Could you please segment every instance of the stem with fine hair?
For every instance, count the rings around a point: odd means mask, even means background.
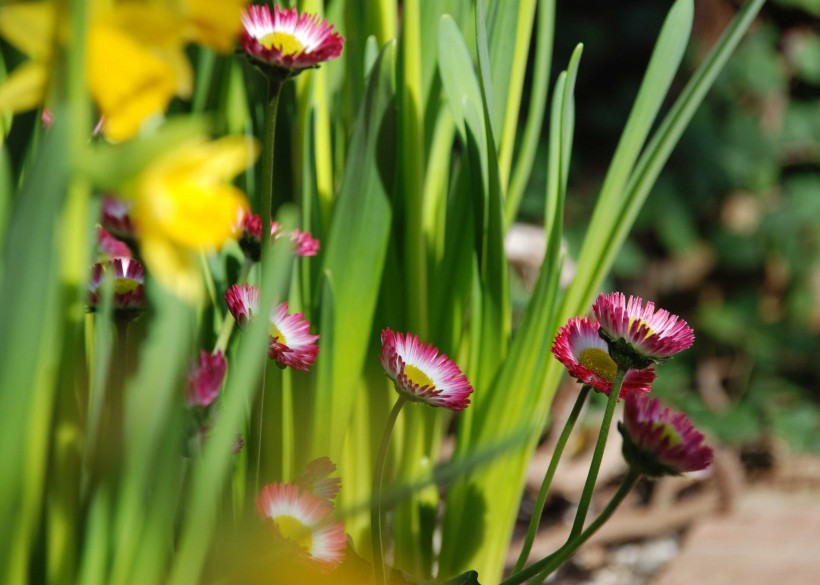
[[[557,442],[550,462],[540,489],[537,498],[524,544],[517,561],[512,571],[513,575],[522,570],[529,556],[539,524],[551,483],[567,442],[591,388],[591,386],[584,384],[579,394]]]
[[[612,384],[605,412],[587,478],[578,507],[572,528],[567,542],[571,541],[581,533],[591,500],[606,445],[615,408],[628,369],[619,365]]]
[[[280,77],[268,75],[268,96],[264,116],[263,139],[261,165],[261,177],[259,197],[262,226],[262,257],[268,251],[271,238],[270,229],[270,222],[272,218],[273,204],[273,186],[275,139],[278,108],[282,87],[285,80]]]
[[[399,393],[399,397],[388,417],[382,438],[374,470],[371,498],[371,532],[373,555],[374,573],[377,585],[384,585],[388,583],[386,567],[384,561],[384,549],[382,525],[382,489],[385,466],[389,443],[398,415],[407,399],[404,395]]]
[[[519,585],[531,579],[532,584],[540,583],[574,554],[576,550],[590,538],[611,516],[626,496],[633,488],[640,476],[639,472],[630,467],[618,490],[599,516],[580,534],[571,539],[554,553],[540,560],[529,567],[505,580],[499,585]]]

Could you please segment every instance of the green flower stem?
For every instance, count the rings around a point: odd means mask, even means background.
[[[282,477],[285,481],[289,481],[293,478],[294,438],[295,433],[294,422],[293,388],[292,371],[286,368],[282,373],[281,420],[281,438],[282,450],[281,455]]]
[[[598,517],[583,532],[571,539],[557,551],[504,581],[499,585],[518,585],[532,579],[531,583],[540,583],[574,554],[576,550],[590,538],[611,516],[626,496],[632,489],[641,475],[634,468],[630,468],[616,493]]]
[[[235,325],[235,320],[230,312],[231,311],[227,311],[220,328],[214,348],[213,353],[220,351],[224,354],[232,332]],[[237,284],[242,284],[246,282],[253,262],[247,258],[245,258],[237,280]]]
[[[627,370],[619,365],[613,382],[601,427],[587,478],[568,540],[571,541],[581,533],[587,514],[603,456],[614,412]]]
[[[210,266],[207,255],[205,251],[199,251],[199,258],[201,267],[204,277],[207,293],[211,304],[216,305],[217,303],[216,290],[212,272]]]
[[[270,239],[270,221],[272,217],[273,203],[273,185],[275,138],[278,107],[282,88],[285,79],[271,75],[268,75],[268,100],[266,106],[264,119],[261,167],[261,177],[259,197],[262,225],[262,256],[264,257],[269,247]]]
[[[399,393],[399,397],[388,417],[382,438],[374,470],[371,498],[371,531],[374,572],[377,585],[384,585],[388,584],[387,572],[384,560],[384,549],[382,525],[382,486],[385,466],[389,443],[398,415],[407,400],[404,395]]]
[[[584,385],[579,394],[558,440],[539,492],[537,498],[524,544],[518,559],[512,571],[513,576],[522,570],[529,556],[536,535],[551,483],[567,442],[591,388],[589,385]]]

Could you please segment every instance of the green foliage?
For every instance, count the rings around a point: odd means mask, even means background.
[[[221,559],[221,536],[250,524],[254,497],[263,483],[294,480],[295,472],[316,455],[331,455],[345,484],[339,498],[346,529],[359,551],[366,550],[373,457],[393,396],[377,358],[381,328],[414,332],[461,363],[475,389],[473,405],[458,418],[418,405],[404,413],[391,447],[388,482],[396,495],[391,525],[395,568],[427,583],[433,576],[466,585],[499,580],[528,465],[563,369],[547,355],[558,325],[585,310],[600,287],[682,132],[763,2],[749,1],[665,111],[689,37],[694,2],[677,0],[667,14],[608,170],[581,248],[578,273],[567,292],[560,289],[565,215],[579,118],[575,94],[582,66],[579,44],[554,84],[545,150],[536,144],[546,114],[555,2],[405,1],[378,0],[364,12],[357,1],[328,2],[328,13],[349,38],[343,57],[289,81],[281,95],[273,161],[264,159],[238,180],[257,210],[272,174],[276,217],[287,231],[299,224],[323,240],[319,258],[293,260],[282,240],[262,257],[262,265],[241,271],[261,287],[260,315],[284,298],[308,315],[322,345],[313,373],[268,368],[265,353],[268,324],[259,317],[233,337],[227,349],[230,368],[215,420],[203,449],[187,457],[191,411],[184,408],[185,365],[200,344],[214,340],[231,322],[220,299],[238,273],[236,246],[202,254],[210,294],[204,306],[184,303],[148,279],[150,309],[113,348],[109,296],[95,315],[84,314],[85,285],[100,191],[126,192],[139,172],[207,125],[216,133],[266,134],[266,80],[241,60],[192,47],[197,81],[191,101],[173,103],[174,118],[122,145],[91,141],[82,65],[82,34],[66,50],[70,68],[53,86],[57,124],[46,133],[30,118],[16,118],[7,139],[16,149],[0,162],[0,228],[4,227],[0,280],[0,440],[24,446],[0,457],[0,567],[7,583],[170,583],[180,585],[217,581],[223,569],[243,563]],[[547,244],[544,264],[514,332],[504,237],[534,166],[543,166],[545,185],[538,193]],[[789,259],[816,244],[807,214],[817,212],[813,179],[794,177],[783,185],[797,209],[759,222],[772,246]],[[726,327],[706,331],[724,344],[750,339],[747,321],[720,311]],[[697,238],[687,224],[669,219],[665,244],[686,250]],[[758,91],[782,91],[784,84],[776,59],[768,63]],[[812,419],[771,410],[772,427],[808,428]],[[439,558],[433,540],[441,485],[448,485]],[[439,467],[444,438],[452,427],[458,443],[452,463]],[[122,425],[105,435],[106,408],[122,411]],[[287,561],[263,555],[246,569],[252,573]],[[774,170],[760,166],[749,187],[771,184]],[[110,442],[117,460],[97,468],[96,453]],[[810,234],[798,244],[778,238],[784,227]],[[231,454],[238,433],[250,443],[236,461]],[[728,140],[746,141],[750,126],[741,122]],[[71,17],[83,25],[85,3],[74,2]],[[798,295],[789,298],[793,312],[810,302]],[[326,3],[316,0],[301,7],[322,14]],[[801,119],[795,120],[790,140],[802,140]],[[534,62],[528,86],[527,63],[532,45]],[[253,528],[237,542],[253,543]],[[811,79],[811,65],[797,68]]]
[[[715,83],[715,88],[693,119],[669,165],[637,219],[634,232],[621,251],[612,271],[618,284],[625,289],[637,288],[667,304],[674,303],[680,314],[692,314],[697,337],[694,349],[682,357],[681,377],[671,382],[667,367],[657,389],[709,427],[714,434],[733,444],[753,443],[774,435],[796,449],[817,449],[820,374],[812,357],[818,352],[817,332],[820,325],[816,279],[820,265],[818,206],[820,147],[820,125],[817,32],[810,26],[813,2],[772,2]],[[717,363],[720,403],[707,406],[697,391],[702,378],[691,373],[710,370]],[[598,162],[581,148],[577,164],[579,173],[593,172]],[[581,204],[568,219],[568,232],[575,232],[573,217],[582,217],[587,208]],[[690,54],[690,68],[700,61],[701,50]],[[637,7],[622,17],[628,20],[642,14]],[[789,411],[801,412],[790,425]],[[575,186],[582,196],[587,187],[579,182]],[[707,42],[696,35],[696,47]]]

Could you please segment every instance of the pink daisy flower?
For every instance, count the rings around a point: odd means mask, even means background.
[[[644,308],[642,298],[630,296],[628,301],[622,293],[600,294],[593,306],[593,311],[600,324],[600,335],[609,343],[610,353],[616,362],[621,361],[639,369],[653,363],[665,360],[691,346],[694,340],[694,333],[685,321],[663,309],[655,310],[654,302],[648,302]]]
[[[388,376],[393,380],[396,390],[413,401],[421,401],[433,406],[442,406],[458,412],[464,409],[470,404],[469,395],[474,391],[469,382],[456,364],[430,344],[423,345],[415,335],[396,333],[389,329],[384,329],[381,334],[382,348],[380,360]]]
[[[293,244],[294,253],[298,256],[306,257],[307,256],[317,256],[320,246],[319,240],[313,237],[311,233],[298,230],[292,230],[288,235]]]
[[[623,454],[628,463],[634,468],[649,477],[659,477],[665,475],[677,475],[685,472],[703,470],[712,463],[713,450],[704,443],[704,437],[693,425],[684,413],[675,413],[666,408],[662,408],[658,399],[636,394],[626,397],[623,422],[617,426],[623,437]]]
[[[135,235],[135,228],[131,218],[131,214],[133,207],[133,202],[109,196],[103,196],[101,204],[101,223],[104,228],[115,235],[129,239],[133,239]]]
[[[270,339],[268,351],[268,356],[275,361],[282,367],[289,367],[307,372],[318,357],[319,346],[314,343],[319,339],[319,335],[311,335],[309,331],[310,324],[304,317],[302,313],[288,314],[288,304],[284,302],[279,304],[272,312],[270,319]]]
[[[104,263],[97,263],[92,268],[92,278],[87,288],[89,309],[93,312],[97,308],[105,279],[113,278],[113,307],[116,312],[134,312],[142,310],[146,305],[146,301],[144,289],[144,271],[141,263],[135,259],[126,257],[116,257]]]
[[[224,355],[220,350],[214,354],[201,350],[198,361],[189,368],[187,376],[187,405],[207,407],[214,402],[218,395],[225,377],[227,365]]]
[[[261,257],[262,233],[262,222],[259,215],[248,213],[242,220],[242,232],[239,239],[240,246],[247,258],[257,263]],[[287,237],[291,240],[294,254],[298,256],[316,256],[321,243],[309,233],[298,230],[293,230],[289,232],[283,232],[279,223],[271,220],[271,238]]]
[[[128,245],[116,238],[102,227],[98,226],[96,234],[97,236],[97,247],[99,259],[104,261],[117,257],[124,257],[129,258],[133,256],[132,252]]]
[[[257,498],[258,512],[262,517],[271,521],[276,535],[296,547],[310,558],[331,566],[337,566],[343,559],[346,546],[346,539],[343,524],[329,521],[333,506],[329,502],[310,493],[300,490],[298,486],[287,483],[273,483],[264,487]]]
[[[225,298],[230,312],[236,321],[241,326],[245,326],[258,311],[259,297],[259,290],[257,286],[246,284],[233,285],[226,291]]]
[[[301,313],[288,314],[288,303],[278,304],[271,312],[269,322],[270,337],[267,355],[281,366],[308,371],[318,357],[319,348],[315,343],[319,336],[309,334],[310,324]],[[243,284],[230,287],[225,296],[230,312],[240,325],[244,325],[259,311],[259,288],[253,285]]]
[[[581,382],[608,396],[612,388],[612,384],[617,371],[617,365],[609,355],[607,344],[598,334],[599,324],[585,317],[571,318],[568,324],[561,328],[551,348],[553,355],[566,367],[570,374]],[[632,393],[648,393],[655,378],[655,372],[653,368],[639,370],[631,370],[627,373],[620,391],[619,396],[623,398]]]
[[[333,25],[315,15],[305,14],[300,15],[296,9],[283,9],[274,4],[273,13],[268,6],[249,5],[243,15],[243,30],[240,36],[240,44],[248,55],[255,61],[263,65],[291,72],[298,73],[307,68],[317,67],[322,62],[340,57],[345,39],[333,30]]]

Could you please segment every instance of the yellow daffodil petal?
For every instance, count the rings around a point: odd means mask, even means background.
[[[185,23],[180,15],[159,4],[147,6],[143,3],[133,2],[123,2],[115,5],[114,10],[99,21],[123,32],[147,49],[156,57],[171,66],[175,70],[176,84],[176,96],[189,97],[193,90],[193,72],[184,50],[185,40],[183,33]]]
[[[30,57],[39,61],[48,61],[50,57],[54,40],[54,35],[56,16],[56,9],[53,2],[30,2],[13,4],[0,8],[0,35],[16,48]]]
[[[254,163],[258,155],[258,146],[256,142],[240,136],[229,136],[212,142],[200,144],[195,148],[179,151],[179,156],[168,160],[169,167],[185,173],[202,177],[208,177],[208,180],[227,180],[233,178]]]
[[[235,228],[248,204],[242,192],[228,183],[231,178],[252,164],[258,153],[256,143],[243,137],[228,137],[212,142],[191,141],[181,146],[145,171],[138,182],[134,213],[140,232],[165,238],[180,246],[196,249],[217,248],[235,236]]]
[[[199,304],[204,296],[204,284],[198,260],[197,253],[175,246],[166,240],[154,237],[143,237],[141,241],[141,250],[143,258],[153,278],[164,288],[184,300],[192,304]]]
[[[196,42],[223,53],[229,52],[233,48],[242,26],[241,19],[242,11],[247,4],[247,0],[223,0],[215,2],[211,0],[185,0],[184,5],[185,17],[188,24],[189,37]]]
[[[163,238],[181,247],[196,250],[219,248],[235,236],[237,223],[249,205],[241,191],[229,185],[217,184],[204,184],[193,179],[170,178],[163,184],[158,183],[149,187],[149,191],[138,199],[134,209],[134,216],[140,232]]]
[[[89,35],[87,80],[91,93],[98,105],[104,118],[103,132],[109,138],[115,141],[125,140],[135,135],[140,129],[143,122],[151,116],[162,114],[176,92],[177,86],[176,72],[173,66],[157,57],[134,39],[117,28],[103,23],[93,25]]]
[[[0,113],[13,113],[25,111],[35,108],[43,103],[46,93],[48,74],[46,66],[38,62],[30,62],[17,67],[0,86]]]

